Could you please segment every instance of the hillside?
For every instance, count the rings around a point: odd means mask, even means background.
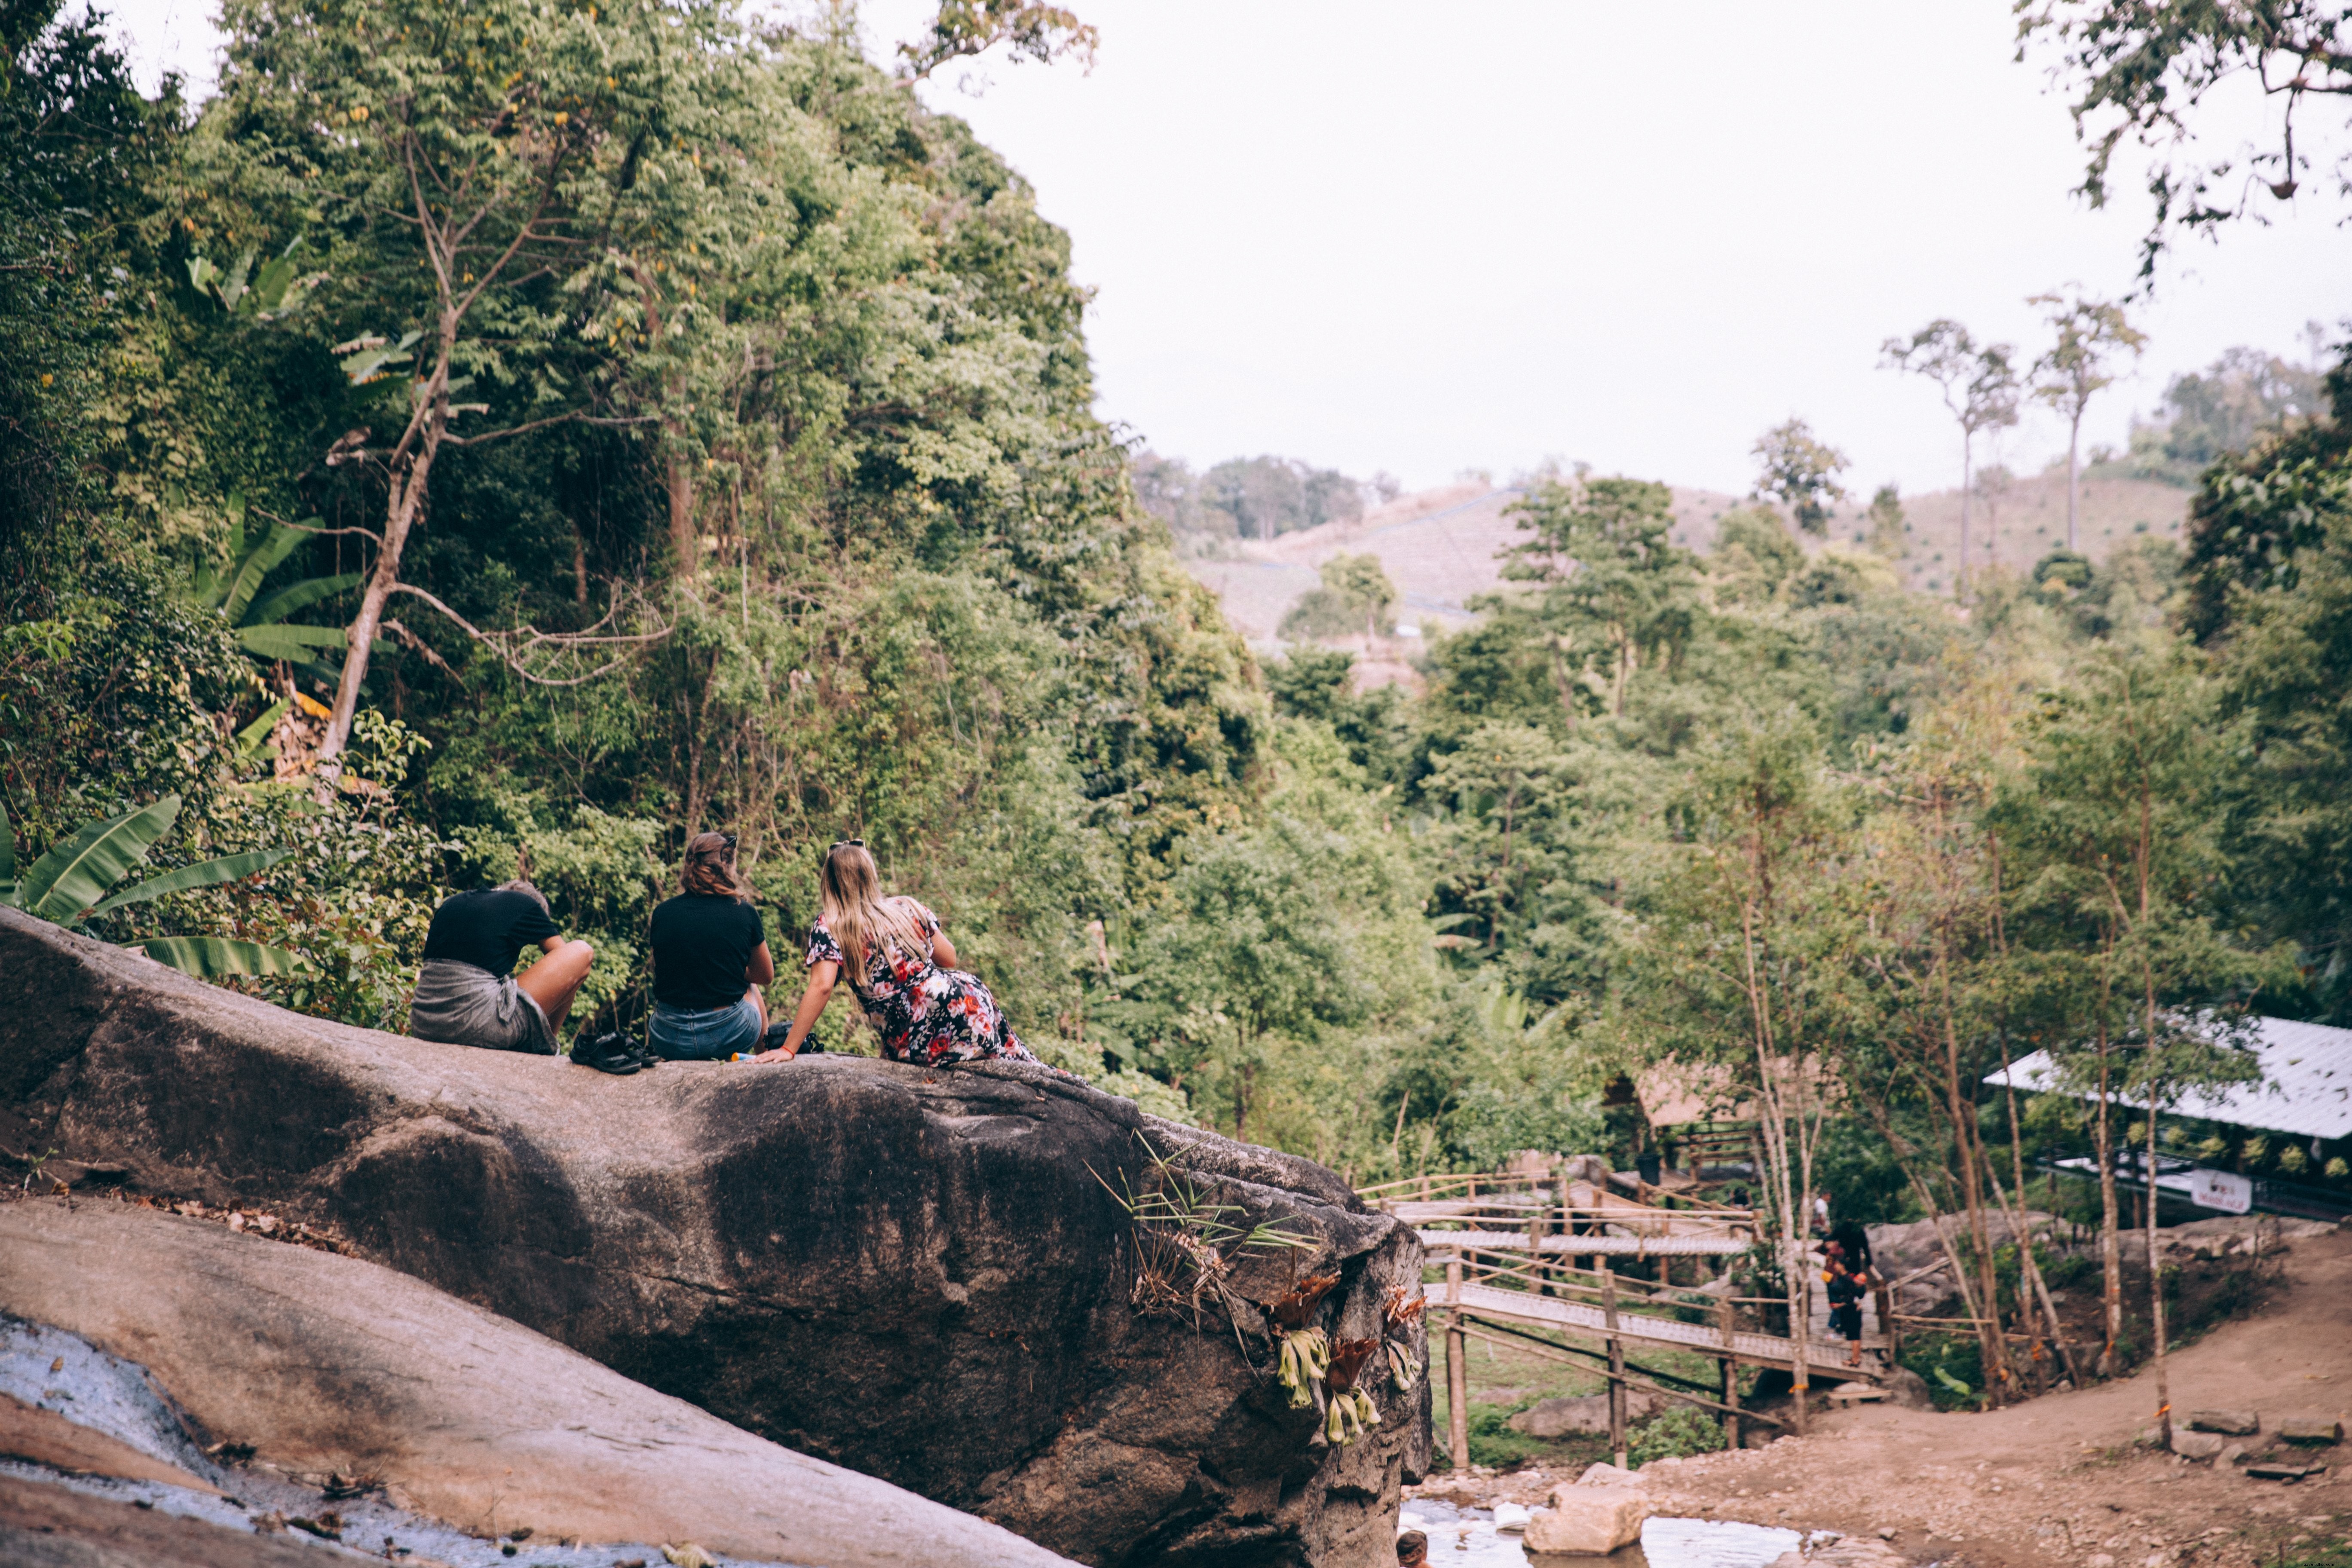
[[[1373,509],[1355,521],[1332,523],[1232,546],[1225,559],[1190,559],[1187,569],[1218,595],[1232,624],[1255,645],[1272,646],[1284,613],[1316,583],[1318,565],[1339,552],[1368,552],[1378,555],[1403,596],[1400,623],[1436,632],[1468,624],[1470,599],[1501,586],[1499,553],[1520,536],[1508,510],[1522,491],[1473,481],[1418,491]],[[1975,554],[2013,571],[2024,571],[2064,538],[2065,479],[2062,470],[2019,479],[1997,502],[1978,501],[1971,522]],[[2190,492],[2150,481],[2086,479],[2082,487],[2081,542],[2094,559],[2142,534],[2177,538]],[[1960,496],[1954,489],[1906,500],[1911,545],[1900,564],[1906,581],[1920,591],[1948,594],[1959,547]],[[1711,548],[1717,521],[1741,499],[1723,492],[1675,487],[1675,541],[1703,553]],[[1839,542],[1857,542],[1866,527],[1857,505],[1841,509],[1831,536]]]

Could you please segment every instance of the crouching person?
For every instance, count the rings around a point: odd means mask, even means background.
[[[565,940],[551,919],[545,897],[527,881],[517,880],[488,889],[456,894],[439,905],[431,921],[411,1010],[410,1033],[421,1039],[541,1055],[557,1054],[557,1036],[589,971],[594,950],[585,941]],[[525,946],[540,946],[546,952],[518,977],[511,971]]]

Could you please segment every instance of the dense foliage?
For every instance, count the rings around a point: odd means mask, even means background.
[[[782,951],[814,915],[814,864],[835,837],[866,837],[895,888],[932,902],[1040,1052],[1159,1110],[1315,1155],[1362,1180],[1601,1145],[1622,1158],[1654,1139],[1628,1081],[1676,1081],[1698,1111],[1766,1103],[1784,1213],[1822,1186],[1873,1217],[2015,1202],[2024,1154],[2136,1136],[2060,1106],[2013,1126],[1982,1075],[2033,1044],[2112,1090],[2162,1096],[2237,1069],[2176,1022],[2244,1007],[2351,1023],[2352,370],[2239,424],[2237,391],[2177,387],[2165,462],[2203,464],[2187,556],[2158,542],[1980,582],[1967,612],[1904,590],[1882,554],[1819,533],[1843,460],[1795,420],[1763,439],[1756,490],[1702,557],[1674,545],[1664,484],[1581,473],[1528,479],[1501,591],[1419,659],[1420,685],[1357,690],[1348,653],[1302,641],[1264,669],[1177,562],[1169,527],[1252,539],[1361,514],[1365,488],[1306,465],[1258,458],[1191,471],[1129,450],[1097,421],[1067,243],[1003,162],[827,31],[751,26],[715,5],[232,4],[223,90],[199,111],[139,96],[88,26],[10,9],[0,214],[0,790],[23,863],[85,823],[177,795],[158,868],[287,847],[251,876],[92,915],[88,929],[120,942],[194,932],[289,950],[300,971],[232,981],[316,1014],[398,1028],[434,902],[525,868],[600,953],[578,1016],[591,1027],[642,1004],[646,923],[691,831],[733,830]],[[1377,641],[1397,598],[1372,556],[1338,556],[1296,631]],[[2342,1182],[2341,1152],[2246,1146],[2240,1166]],[[1988,369],[1973,346],[1953,370],[1962,416]],[[1872,539],[1900,543],[1900,500],[1876,499]]]

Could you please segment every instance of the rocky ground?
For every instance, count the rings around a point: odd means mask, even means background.
[[[2292,1485],[2253,1479],[2229,1462],[2196,1463],[2138,1445],[2158,1406],[2153,1373],[1978,1415],[1864,1405],[1816,1417],[1809,1437],[1785,1437],[1762,1448],[1655,1462],[1643,1473],[1663,1513],[1883,1538],[1911,1562],[1999,1568],[2246,1568],[2352,1545],[2352,1442],[2305,1453],[2328,1471]],[[2200,1408],[2253,1409],[2263,1417],[2257,1450],[2270,1447],[2279,1421],[2310,1415],[2352,1421],[2352,1232],[2300,1238],[2287,1255],[2282,1286],[2255,1314],[2220,1326],[2168,1358],[2176,1421]],[[1463,1506],[1538,1502],[1573,1469],[1532,1467],[1509,1474],[1435,1475],[1414,1493]]]

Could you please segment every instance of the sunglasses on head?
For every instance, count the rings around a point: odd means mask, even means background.
[[[861,838],[852,838],[834,842],[831,847],[836,850],[843,847],[857,847],[862,849],[866,847],[866,841]]]

